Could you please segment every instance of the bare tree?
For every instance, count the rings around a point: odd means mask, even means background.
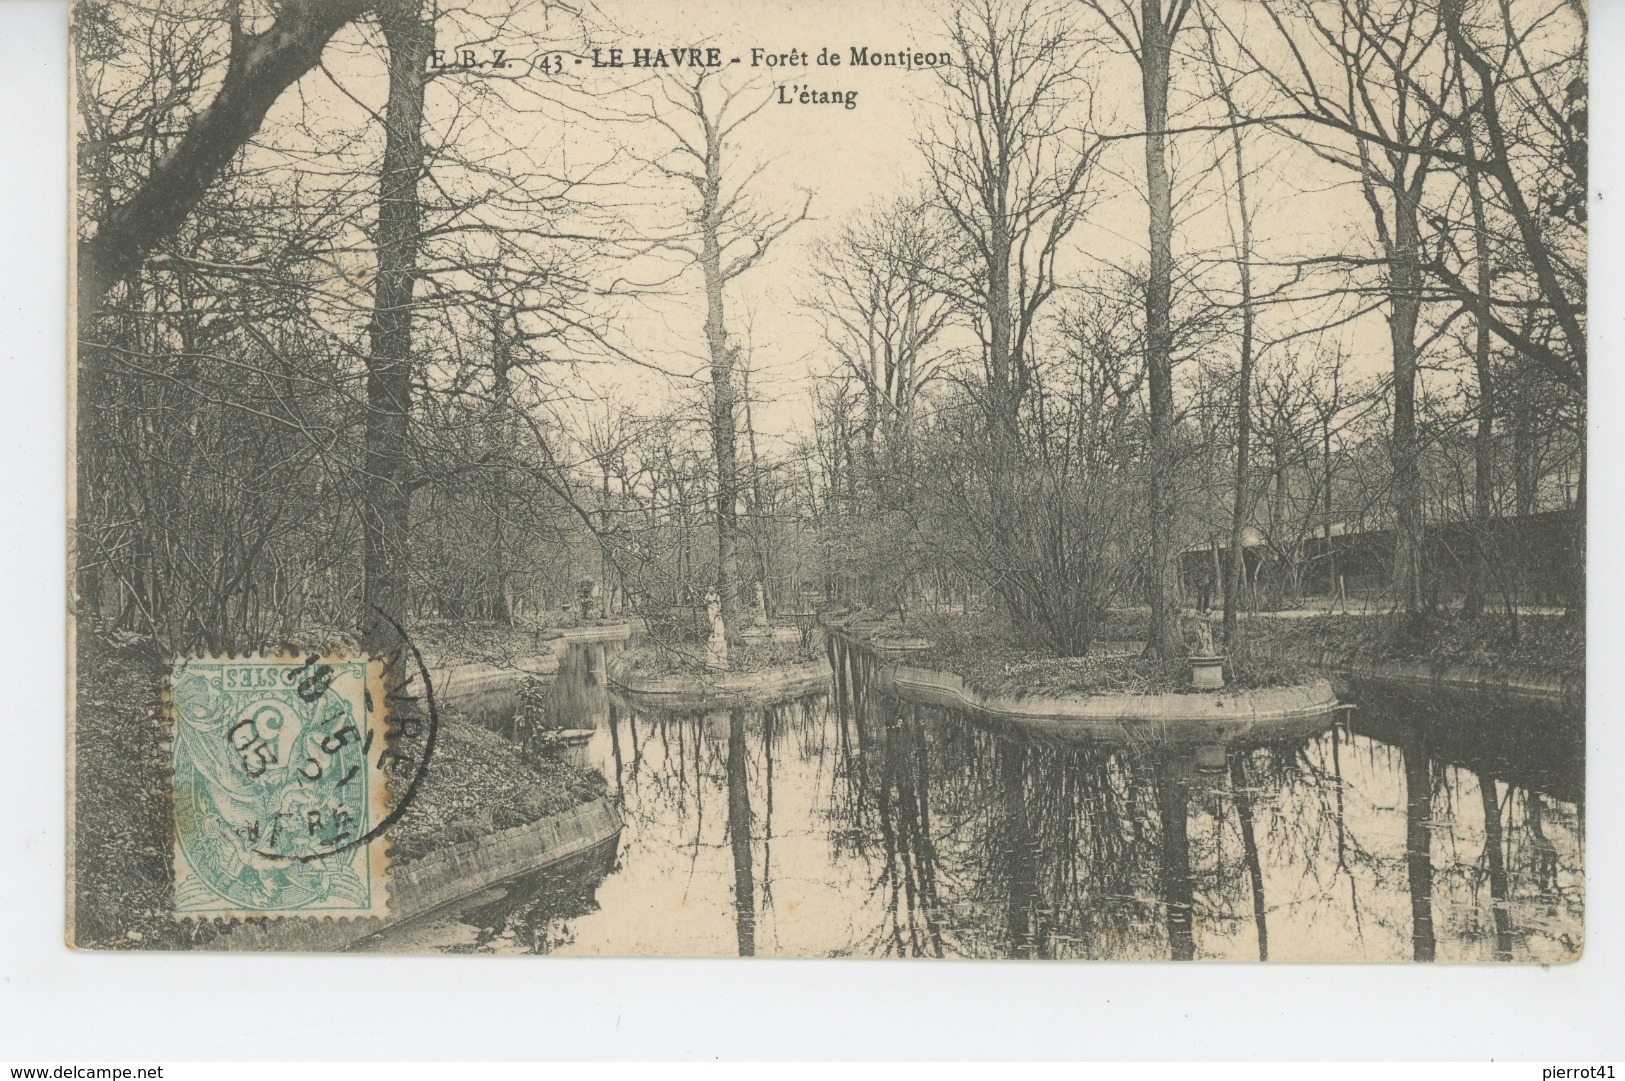
[[[943,115],[921,141],[936,201],[949,218],[958,249],[938,268],[939,287],[963,307],[981,343],[982,373],[972,390],[982,412],[981,459],[975,469],[986,492],[989,534],[975,541],[1001,554],[985,566],[1022,562],[1022,515],[1017,480],[1023,468],[1022,411],[1036,380],[1035,336],[1046,305],[1058,288],[1057,263],[1065,242],[1093,201],[1089,180],[1103,143],[1088,130],[1091,88],[1079,72],[1079,41],[1063,5],[1035,0],[971,0],[954,9],[947,30],[963,65],[940,69],[945,101]],[[1029,586],[1013,576],[993,580],[1015,617],[1024,618]],[[1068,626],[1063,634],[1068,642],[1087,641],[1088,631]]]
[[[1489,227],[1508,264],[1520,270],[1505,283],[1518,290],[1513,296],[1486,294],[1478,281],[1460,276],[1440,259],[1426,268],[1512,348],[1578,394],[1584,392],[1587,368],[1585,279],[1584,275],[1587,161],[1586,22],[1581,6],[1570,1],[1532,9],[1502,1],[1468,4],[1467,0],[1445,0],[1439,10],[1440,29],[1453,55],[1471,73],[1460,75],[1460,103],[1442,94],[1422,102],[1458,133],[1462,150],[1450,160],[1481,186],[1508,223],[1505,229]],[[1545,317],[1536,321],[1518,317],[1533,299]]]
[[[1473,355],[1479,391],[1474,513],[1481,537],[1487,535],[1490,498],[1494,483],[1491,447],[1497,403],[1489,355],[1491,333],[1506,343],[1524,363],[1537,367],[1583,401],[1587,376],[1585,275],[1587,170],[1586,14],[1580,4],[1565,3],[1536,8],[1504,2],[1477,4],[1447,0],[1439,10],[1460,98],[1441,96],[1434,108],[1452,122],[1460,149],[1458,169],[1469,196],[1471,241],[1470,275],[1441,256],[1426,268],[1461,305],[1473,312],[1476,328]],[[1579,489],[1571,549],[1571,610],[1584,612],[1586,463],[1582,440]],[[1489,553],[1475,555],[1468,608],[1479,608]]]
[[[1224,581],[1223,633],[1226,650],[1233,655],[1239,644],[1239,609],[1246,573],[1244,553],[1247,519],[1251,511],[1251,407],[1256,317],[1252,267],[1254,256],[1253,209],[1248,197],[1248,172],[1241,118],[1232,82],[1219,55],[1214,30],[1204,10],[1199,10],[1216,92],[1224,106],[1235,169],[1235,219],[1230,224],[1237,269],[1241,324],[1235,400],[1235,451],[1229,541],[1230,561]]]
[[[1146,320],[1146,355],[1150,416],[1149,510],[1151,530],[1148,647],[1167,663],[1184,659],[1185,652],[1178,611],[1178,549],[1174,531],[1178,513],[1173,437],[1176,422],[1172,376],[1173,341],[1171,315],[1173,210],[1171,181],[1167,162],[1168,104],[1174,43],[1189,16],[1193,0],[1083,0],[1122,42],[1140,69],[1142,94],[1149,261],[1145,292]]]
[[[970,310],[982,342],[986,372],[986,409],[996,443],[1008,453],[1017,438],[1020,408],[1032,381],[1032,340],[1040,312],[1057,287],[1056,258],[1090,203],[1089,174],[1102,144],[1085,130],[1090,89],[1078,72],[1078,42],[1059,5],[1036,1],[974,0],[955,9],[948,31],[964,66],[940,68],[947,100],[942,121],[922,142],[937,202],[947,213],[964,247],[964,258],[942,268],[943,287]]]
[[[765,164],[731,164],[732,137],[771,101],[771,97],[749,89],[726,87],[717,71],[702,69],[696,75],[656,80],[656,99],[645,116],[669,135],[671,151],[652,163],[665,175],[692,188],[694,196],[684,208],[686,222],[662,246],[679,253],[701,269],[706,305],[704,328],[709,364],[711,399],[710,423],[716,476],[717,586],[726,633],[733,639],[739,631],[738,505],[741,493],[737,457],[736,374],[739,346],[729,332],[725,295],[729,284],[757,264],[778,240],[808,215],[810,191],[797,208],[773,208],[758,201],[757,183]]]
[[[377,230],[377,264],[367,360],[366,481],[368,491],[363,511],[364,622],[385,642],[390,630],[375,615],[400,621],[407,611],[410,519],[410,450],[408,429],[412,406],[413,295],[417,279],[422,225],[418,187],[424,171],[424,72],[434,41],[433,23],[425,17],[422,0],[388,0],[378,12],[388,54],[389,86],[384,122],[385,146],[380,175]]]
[[[192,212],[211,183],[259,128],[272,104],[291,86],[318,64],[328,42],[339,30],[371,8],[374,0],[281,0],[270,23],[256,33],[245,26],[239,0],[229,0],[224,9],[231,35],[226,71],[214,99],[193,117],[187,132],[157,163],[133,191],[107,213],[92,236],[78,243],[79,315],[84,319],[95,313],[108,289],[125,278]]]
[[[825,339],[863,387],[865,399],[864,435],[872,469],[877,431],[893,442],[906,431],[918,396],[935,373],[938,358],[928,353],[955,311],[951,299],[934,288],[931,279],[942,260],[942,237],[928,218],[929,208],[909,199],[899,199],[844,229],[837,238],[821,247],[815,258],[814,273],[823,293],[814,305],[825,323]]]
[[[1443,29],[1409,0],[1377,4],[1273,1],[1265,10],[1292,60],[1286,72],[1268,72],[1281,94],[1317,126],[1310,131],[1294,133],[1317,155],[1354,172],[1371,215],[1381,256],[1375,260],[1338,256],[1332,260],[1352,271],[1371,265],[1382,275],[1379,291],[1387,309],[1392,376],[1392,427],[1390,448],[1395,535],[1392,583],[1397,605],[1411,615],[1422,610],[1424,591],[1423,536],[1425,522],[1416,408],[1422,316],[1428,288],[1423,271],[1428,260],[1425,201],[1447,135],[1448,119],[1428,105],[1447,94],[1451,77],[1439,50]],[[1342,86],[1323,86],[1328,67]],[[1339,142],[1326,141],[1326,134],[1344,137]],[[1268,70],[1252,51],[1247,53],[1264,70]]]

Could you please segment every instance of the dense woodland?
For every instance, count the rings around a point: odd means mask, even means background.
[[[760,594],[772,618],[839,601],[892,610],[993,603],[1063,656],[1086,652],[1108,608],[1144,607],[1151,651],[1184,657],[1180,616],[1207,594],[1233,635],[1242,610],[1355,593],[1412,616],[1459,605],[1466,616],[1516,621],[1519,602],[1584,607],[1587,125],[1586,12],[1579,0],[959,0],[920,9],[921,34],[956,60],[924,76],[914,175],[855,216],[821,217],[818,194],[761,182],[768,88],[725,68],[658,72],[617,84],[560,79],[527,62],[514,72],[433,66],[436,50],[513,38],[571,56],[615,29],[590,11],[516,0],[437,5],[419,0],[83,0],[75,8],[79,245],[75,587],[81,628],[149,636],[169,650],[252,648],[325,633],[374,634],[378,614],[403,622],[548,620],[563,605],[643,615],[653,627],[699,630],[710,591],[737,635]],[[741,289],[753,276],[792,273],[821,336],[797,382],[766,390]],[[656,302],[693,310],[695,371],[674,379],[636,334]],[[1375,536],[1383,557],[1344,574],[1337,544]],[[772,261],[790,243],[812,252],[792,270]],[[1558,515],[1534,544],[1519,523]],[[794,426],[765,423],[793,397]]]

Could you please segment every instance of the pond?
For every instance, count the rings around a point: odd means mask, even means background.
[[[866,659],[836,660],[835,693],[762,707],[674,713],[624,702],[604,684],[605,645],[571,646],[551,689],[554,722],[593,733],[575,753],[606,776],[626,819],[617,847],[482,892],[382,935],[382,949],[617,955],[743,955],[1028,958],[1564,962],[1580,955],[1583,933],[1583,726],[1580,718],[1539,702],[1502,697],[1405,693],[1356,685],[1344,709],[1290,738],[1228,746],[1110,745],[1028,737],[992,722],[870,694]]]

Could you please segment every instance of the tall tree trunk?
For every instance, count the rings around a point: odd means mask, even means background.
[[[990,462],[987,477],[991,517],[998,552],[1016,551],[1014,517],[1020,513],[1019,504],[1012,498],[1020,469],[1020,394],[1014,369],[1020,360],[1013,356],[1010,267],[1012,243],[1001,209],[990,222],[987,306],[988,332],[988,421]],[[1006,575],[998,581],[999,593],[1012,619],[1020,624],[1028,618],[1026,599],[1014,576]]]
[[[1236,192],[1240,233],[1238,257],[1242,307],[1242,329],[1236,397],[1237,433],[1233,499],[1230,536],[1230,564],[1225,589],[1223,624],[1225,648],[1232,656],[1238,647],[1239,608],[1245,576],[1244,549],[1246,519],[1249,507],[1251,434],[1252,430],[1251,401],[1255,317],[1250,261],[1252,253],[1252,219],[1246,192],[1246,172],[1242,137],[1233,103],[1227,90],[1224,95],[1232,128],[1232,140],[1237,172]]]
[[[1393,427],[1391,453],[1396,509],[1396,523],[1393,582],[1396,599],[1404,612],[1413,616],[1422,610],[1422,562],[1424,518],[1415,407],[1417,376],[1416,332],[1419,319],[1421,291],[1420,244],[1416,208],[1409,200],[1403,185],[1395,185],[1393,245],[1389,255],[1389,318],[1393,382]]]
[[[1323,420],[1322,433],[1323,533],[1325,558],[1327,565],[1327,587],[1329,608],[1339,597],[1339,580],[1338,567],[1332,532],[1334,511],[1333,470],[1331,447],[1332,416],[1328,415]]]
[[[738,522],[737,518],[738,488],[734,378],[735,352],[728,340],[725,318],[721,231],[724,209],[721,204],[722,133],[710,118],[705,119],[707,142],[700,223],[701,235],[701,265],[708,309],[704,329],[709,353],[712,396],[711,431],[716,472],[715,511],[717,538],[717,563],[716,584],[726,636],[732,642],[739,633]]]
[[[491,620],[510,625],[513,617],[507,570],[505,529],[508,510],[508,492],[504,486],[508,456],[512,444],[509,427],[512,387],[510,377],[510,340],[503,327],[503,315],[498,311],[493,321],[493,399],[496,409],[496,450],[498,466],[498,486],[493,498],[494,520],[492,533],[493,551],[493,570],[488,607]]]
[[[762,592],[762,614],[765,618],[777,607],[777,596],[768,586],[772,580],[771,523],[769,516],[771,510],[764,471],[759,458],[750,383],[750,368],[748,364],[741,368],[741,384],[744,396],[743,410],[749,462],[751,533],[756,560],[755,578]]]
[[[1150,526],[1150,618],[1147,647],[1165,662],[1183,660],[1185,652],[1179,623],[1175,526],[1177,517],[1177,490],[1173,449],[1174,410],[1171,367],[1171,322],[1172,228],[1171,183],[1166,160],[1167,103],[1170,77],[1171,36],[1158,0],[1141,0],[1141,69],[1145,138],[1145,158],[1149,214],[1149,263],[1146,290],[1146,352],[1150,421],[1149,504]]]
[[[994,212],[990,223],[987,303],[990,428],[995,460],[995,478],[1002,476],[998,471],[1009,467],[1018,436],[1019,401],[1014,370],[1010,269],[1009,264],[1013,242],[1000,205]],[[998,194],[1003,197],[1002,182]]]
[[[1507,399],[1507,419],[1512,441],[1512,504],[1513,514],[1510,533],[1511,557],[1505,562],[1512,576],[1513,621],[1516,622],[1517,605],[1533,599],[1525,595],[1525,569],[1528,565],[1529,544],[1527,516],[1532,514],[1536,501],[1537,482],[1535,477],[1534,412],[1526,388],[1516,388]]]
[[[1495,480],[1493,430],[1496,406],[1491,359],[1491,328],[1482,313],[1488,311],[1491,297],[1492,275],[1487,224],[1479,176],[1471,170],[1468,177],[1475,241],[1476,288],[1480,305],[1475,315],[1474,364],[1478,390],[1474,444],[1474,539],[1464,611],[1469,618],[1476,618],[1482,613],[1489,574],[1492,504]]]
[[[1254,360],[1255,312],[1251,269],[1252,245],[1252,215],[1247,193],[1247,173],[1240,115],[1214,48],[1212,29],[1204,22],[1214,66],[1215,80],[1226,109],[1236,167],[1236,199],[1239,230],[1232,234],[1237,256],[1242,322],[1236,392],[1236,436],[1229,546],[1230,558],[1224,583],[1223,637],[1225,651],[1233,656],[1239,647],[1239,608],[1245,581],[1245,525],[1251,508],[1250,489],[1252,425],[1251,394]]]
[[[423,16],[421,0],[394,0],[379,7],[379,19],[388,52],[389,83],[385,118],[386,138],[380,181],[376,238],[378,263],[366,369],[367,414],[364,434],[366,470],[363,522],[364,623],[374,644],[393,642],[389,628],[376,614],[404,623],[409,607],[408,565],[411,383],[413,298],[420,241],[421,211],[418,188],[424,157],[423,135],[424,73],[433,43],[433,26]]]

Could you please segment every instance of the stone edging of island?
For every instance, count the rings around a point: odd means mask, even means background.
[[[286,918],[240,924],[202,949],[220,951],[328,951],[345,949],[380,931],[421,916],[441,906],[508,879],[540,870],[616,840],[624,823],[611,800],[600,798],[530,823],[438,849],[413,862],[391,868],[391,916],[387,919]]]
[[[1246,691],[1231,690],[1206,693],[1067,695],[1024,695],[989,693],[967,684],[960,674],[904,663],[869,641],[870,634],[827,621],[828,631],[847,645],[868,651],[877,663],[872,676],[876,687],[906,701],[961,710],[1005,721],[1048,736],[1110,740],[1142,738],[1203,743],[1232,740],[1254,732],[1277,736],[1318,729],[1340,702],[1331,681],[1321,676],[1295,686]]]
[[[1413,685],[1419,684],[1442,689],[1507,693],[1544,699],[1560,703],[1585,703],[1585,678],[1569,676],[1541,677],[1525,672],[1512,672],[1484,666],[1373,658],[1360,656],[1342,657],[1326,656],[1322,664],[1352,678]]]
[[[833,676],[827,660],[817,660],[755,672],[691,676],[674,675],[642,677],[625,672],[625,661],[618,657],[610,660],[606,671],[611,685],[624,692],[641,697],[700,703],[710,701],[780,699],[829,689]]]
[[[525,678],[552,676],[558,672],[563,651],[571,644],[622,641],[630,637],[634,629],[631,623],[560,629],[558,636],[544,641],[538,652],[500,665],[483,662],[470,662],[434,668],[430,670],[438,705],[454,707],[475,717],[492,704],[499,713],[511,707],[511,697]]]
[[[873,675],[875,685],[907,701],[966,710],[1007,721],[1049,735],[1097,738],[1154,737],[1160,740],[1227,741],[1265,728],[1271,736],[1318,728],[1340,703],[1329,679],[1317,678],[1296,686],[1246,691],[1133,695],[1016,695],[988,693],[969,685],[955,673],[892,662],[879,664]]]
[[[392,873],[392,901],[393,922],[412,919],[442,905],[506,879],[540,870],[612,840],[620,833],[624,822],[611,800],[602,797],[530,823],[438,849]]]
[[[1523,670],[1512,671],[1486,666],[1339,655],[1328,652],[1319,657],[1319,666],[1327,672],[1347,677],[1446,690],[1505,693],[1548,700],[1565,706],[1584,705],[1586,680],[1582,677],[1567,676],[1545,677]],[[827,630],[850,643],[880,655],[898,651],[888,648],[884,639],[878,642],[872,640],[873,627],[860,620],[849,626],[844,620],[822,620]]]
[[[504,692],[525,678],[551,676],[559,670],[559,656],[554,652],[548,651],[501,665],[473,662],[432,669],[431,673],[438,705],[465,708],[469,701],[493,692]]]

